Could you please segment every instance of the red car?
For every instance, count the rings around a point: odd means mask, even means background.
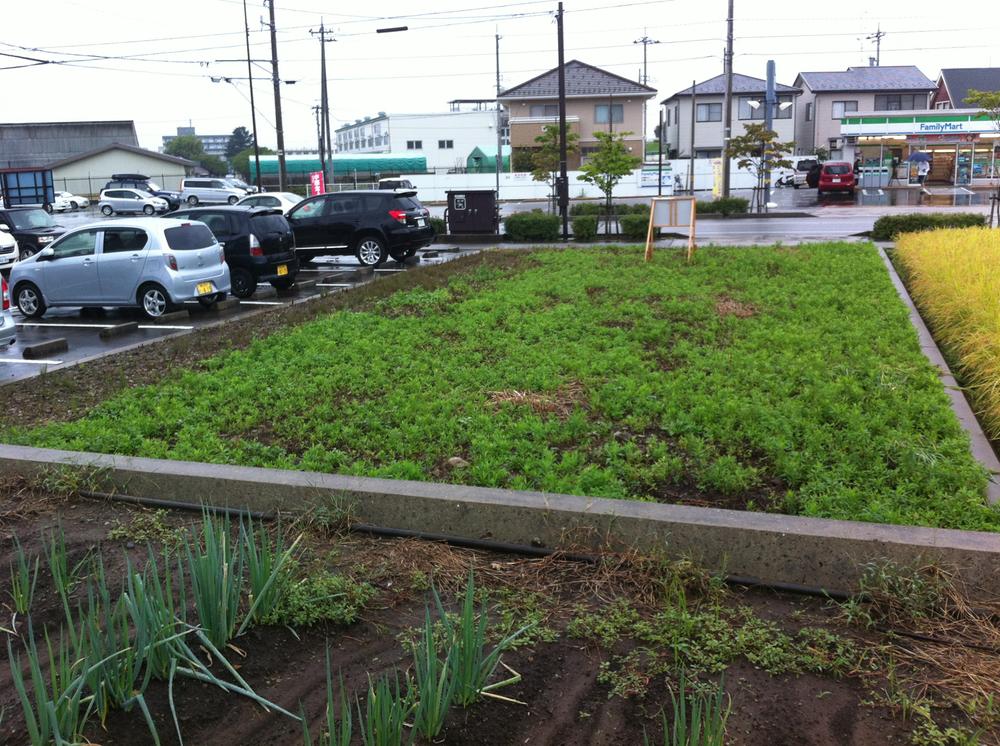
[[[818,196],[827,192],[844,191],[854,195],[856,187],[856,180],[852,163],[831,161],[822,164],[819,176],[818,187]]]

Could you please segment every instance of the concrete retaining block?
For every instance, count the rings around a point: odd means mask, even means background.
[[[105,340],[119,337],[139,330],[139,322],[126,322],[102,329],[99,333],[99,337]]]
[[[231,297],[217,302],[208,308],[207,310],[219,312],[237,309],[240,307],[240,299],[233,297]]]
[[[272,285],[266,285],[262,286],[258,286],[251,299],[259,300],[262,299],[272,298],[277,296],[277,291]]]
[[[184,322],[190,320],[190,312],[185,309],[166,313],[161,317],[152,320],[152,323],[157,324],[165,324],[169,325]]]
[[[605,546],[663,552],[674,557],[688,557],[709,569],[771,582],[797,583],[839,591],[854,591],[864,563],[885,558],[902,564],[933,563],[951,570],[982,592],[1000,595],[1000,534],[852,522],[651,503],[396,480],[151,459],[0,445],[0,473],[33,476],[59,466],[90,470],[93,490],[196,504],[203,503],[262,511],[301,511],[328,501],[346,502],[357,521],[380,526],[554,548],[595,549]]]
[[[42,359],[58,353],[67,351],[69,347],[67,340],[64,338],[57,338],[51,340],[23,347],[23,358],[31,360]]]

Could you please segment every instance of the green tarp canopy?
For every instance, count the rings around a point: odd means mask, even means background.
[[[497,149],[495,145],[491,147],[476,146],[467,158],[467,169],[469,173],[493,173],[496,171]],[[506,145],[502,147],[502,152],[501,171],[510,171],[510,159],[511,147]]]
[[[398,174],[423,173],[427,171],[426,157],[420,156],[386,154],[375,154],[335,155],[330,160],[335,175],[348,174],[355,172],[363,173]],[[318,156],[286,156],[286,171],[290,174],[306,174],[321,170],[320,162]],[[278,159],[276,155],[261,155],[260,162],[262,175],[274,175],[278,173]],[[256,178],[256,163],[252,157],[249,161],[251,181]]]

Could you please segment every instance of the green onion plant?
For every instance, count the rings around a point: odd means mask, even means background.
[[[24,615],[29,613],[32,605],[40,566],[40,557],[34,557],[33,567],[26,555],[22,546],[15,536],[14,540],[15,550],[15,559],[10,568],[11,587],[10,592],[16,613]]]
[[[458,677],[454,675],[452,661],[456,647],[450,644],[444,662],[439,658],[439,647],[435,637],[435,626],[428,608],[425,612],[425,621],[421,638],[413,646],[413,666],[416,697],[413,726],[416,731],[429,741],[437,737],[442,729],[449,710],[455,699],[458,682]]]
[[[229,519],[218,521],[206,510],[203,514],[201,539],[193,544],[186,540],[185,545],[196,611],[201,628],[217,648],[223,647],[234,636],[239,610],[243,578],[243,554],[239,542],[232,542]]]
[[[388,676],[382,676],[375,683],[369,682],[365,711],[361,712],[361,702],[357,704],[361,723],[361,733],[364,746],[400,746],[414,743],[414,732],[407,727],[406,722],[415,709],[410,696],[401,694],[398,673],[394,672],[391,684]]]

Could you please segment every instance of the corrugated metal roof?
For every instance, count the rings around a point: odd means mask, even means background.
[[[134,146],[115,143],[97,149],[45,164],[46,168],[53,169],[113,150],[120,150],[188,167],[194,167],[199,165],[195,162],[184,158],[147,150]]]
[[[755,77],[733,73],[733,94],[764,94],[766,90],[766,81]],[[724,73],[695,85],[695,95],[724,95],[726,86]],[[775,88],[777,93],[801,93],[799,89],[776,82]],[[691,95],[691,86],[688,86],[660,103],[664,103],[674,98]]]
[[[647,97],[654,96],[657,90],[577,60],[572,60],[565,63],[565,80],[567,97],[591,96],[628,95]],[[558,98],[558,66],[532,79],[506,90],[499,96],[499,100],[543,98]]]
[[[845,71],[823,72],[801,72],[798,77],[812,92],[867,91],[905,91],[924,92],[934,90],[935,83],[929,79],[915,66],[858,66],[849,68]]]
[[[113,144],[139,147],[134,122],[130,120],[114,121],[23,123],[0,123],[0,167],[40,167]]]
[[[953,68],[941,70],[953,107],[959,109],[968,105],[966,101],[970,90],[975,90],[985,92],[993,92],[1000,91],[1000,68]]]

